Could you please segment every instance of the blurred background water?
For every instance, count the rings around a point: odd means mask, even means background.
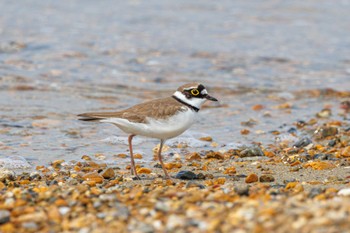
[[[67,1],[19,1],[1,0],[0,5],[0,158],[21,156],[33,164],[44,164],[56,159],[79,159],[84,154],[93,155],[99,152],[111,160],[116,153],[127,153],[126,135],[115,127],[105,124],[90,124],[77,121],[76,114],[91,111],[113,111],[125,108],[142,101],[171,95],[177,87],[187,82],[198,81],[206,85],[212,95],[220,99],[220,103],[206,105],[197,123],[179,139],[168,142],[175,147],[180,142],[189,144],[191,151],[211,148],[211,144],[198,141],[201,136],[211,135],[217,143],[217,149],[258,142],[269,143],[290,135],[271,135],[270,130],[288,131],[296,121],[309,119],[326,106],[332,109],[334,116],[339,113],[338,105],[350,88],[350,1],[328,1],[324,0],[294,1],[195,1],[191,0],[163,1],[157,0],[99,1],[81,0]],[[157,140],[139,138],[135,140],[138,152],[144,153],[146,160],[152,158],[151,151]],[[251,133],[243,135],[239,132],[243,129],[249,129]]]

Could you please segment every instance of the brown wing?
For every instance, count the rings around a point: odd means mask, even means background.
[[[147,117],[158,119],[165,119],[174,114],[180,111],[184,111],[182,107],[183,105],[171,97],[166,98],[154,100],[136,105],[130,108],[123,111],[117,112],[90,113],[84,113],[77,116],[83,117],[79,120],[92,121],[99,120],[107,118],[123,118],[133,122],[142,123],[147,122]]]

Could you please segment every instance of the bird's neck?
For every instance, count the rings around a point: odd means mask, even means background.
[[[185,105],[193,110],[197,112],[199,111],[202,105],[205,101],[204,99],[198,98],[194,98],[188,99],[184,94],[179,91],[177,91],[171,96],[179,102]]]

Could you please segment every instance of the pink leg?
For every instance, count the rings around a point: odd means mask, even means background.
[[[169,176],[167,171],[162,160],[161,153],[164,142],[165,141],[161,139],[160,146],[158,152],[158,159],[160,163],[165,174],[166,179],[170,179],[170,176]]]
[[[136,177],[140,179],[138,175],[137,174],[137,173],[134,160],[133,151],[132,144],[132,140],[135,135],[129,135],[128,139],[129,147],[130,154],[131,160],[131,174],[136,176]]]

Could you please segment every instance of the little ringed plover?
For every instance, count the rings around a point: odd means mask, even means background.
[[[190,83],[180,86],[171,97],[156,99],[133,106],[125,110],[114,112],[96,112],[79,114],[80,120],[87,121],[95,121],[113,124],[129,135],[128,140],[131,162],[131,174],[136,176],[138,178],[133,155],[132,140],[134,136],[138,135],[147,137],[160,139],[160,146],[158,152],[158,158],[167,179],[170,178],[162,160],[161,153],[163,145],[166,140],[177,136],[181,134],[189,128],[193,124],[202,105],[206,100],[217,101],[217,99],[209,95],[207,91],[203,85],[198,83]]]

